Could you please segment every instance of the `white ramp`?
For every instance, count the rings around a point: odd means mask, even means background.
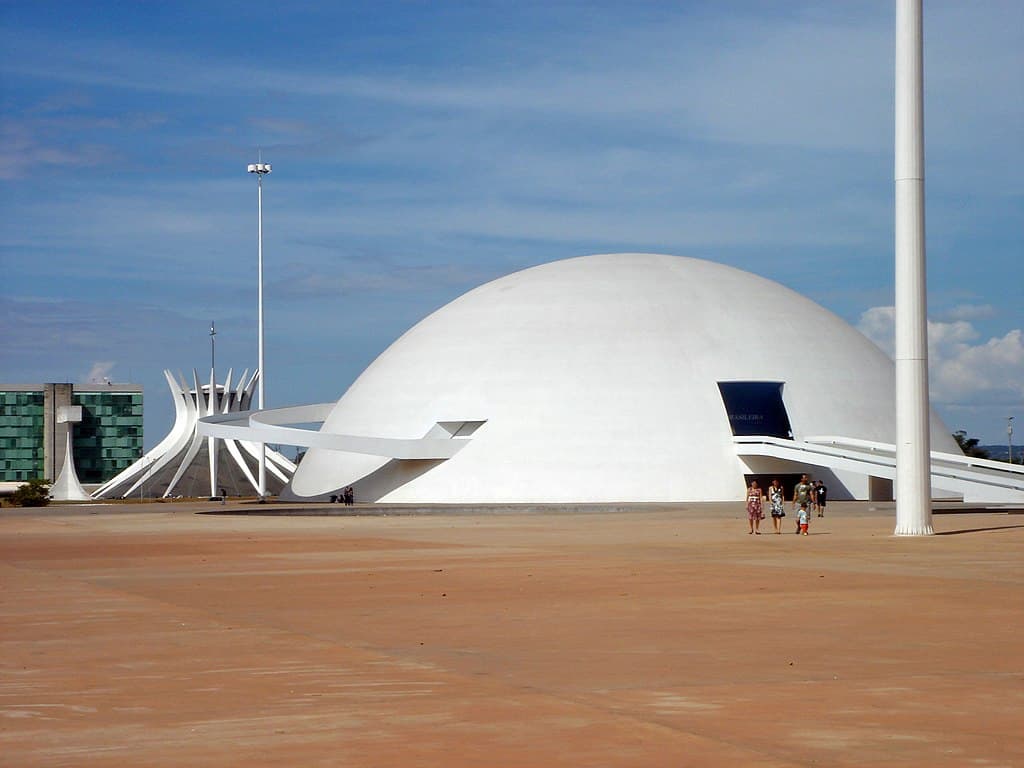
[[[896,480],[896,445],[843,437],[810,437],[800,440],[763,436],[742,436],[733,438],[738,456],[764,456]],[[1024,466],[934,451],[931,455],[931,481],[933,486],[961,494],[965,502],[988,503],[1024,503]]]

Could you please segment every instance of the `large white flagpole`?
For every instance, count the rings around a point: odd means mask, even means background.
[[[922,0],[896,0],[895,89],[895,356],[897,437],[896,460],[896,535],[927,535],[933,533],[931,507],[929,405],[924,189]]]

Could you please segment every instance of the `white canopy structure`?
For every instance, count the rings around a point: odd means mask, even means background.
[[[216,462],[210,462],[210,442],[196,430],[200,418],[249,410],[259,371],[248,378],[248,371],[244,371],[236,387],[232,389],[233,371],[229,370],[224,385],[216,384],[212,370],[209,385],[200,384],[197,371],[193,370],[193,387],[189,387],[182,375],[177,381],[168,369],[164,373],[175,403],[175,422],[170,432],[158,445],[93,493],[93,498],[197,496],[209,496],[213,487],[229,496],[256,495],[259,488],[258,477],[259,445],[253,441],[228,439],[216,441]],[[270,494],[279,492],[294,472],[296,466],[279,452],[267,450],[267,483]],[[216,469],[216,482],[211,482],[211,463]]]

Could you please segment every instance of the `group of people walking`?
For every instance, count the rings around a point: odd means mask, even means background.
[[[766,505],[770,512],[775,534],[782,534],[782,518],[786,517],[785,506],[785,493],[783,487],[778,479],[773,479],[768,489],[761,489],[757,481],[753,480],[748,488],[746,501],[750,535],[760,535],[760,521],[764,519]],[[796,534],[808,535],[812,510],[819,517],[824,517],[827,500],[827,488],[821,480],[811,481],[806,473],[794,487],[791,499],[792,509],[796,511]]]
[[[339,494],[330,495],[330,503],[342,503],[347,506],[351,506],[354,505],[354,490],[352,486],[348,486],[342,490]]]

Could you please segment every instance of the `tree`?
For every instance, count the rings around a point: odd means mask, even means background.
[[[989,452],[984,449],[978,447],[979,439],[975,438],[968,438],[965,430],[958,430],[952,435],[958,444],[963,453],[967,456],[986,459],[990,458]]]
[[[27,507],[40,507],[48,505],[50,500],[49,489],[50,484],[46,479],[35,478],[20,486],[16,489],[12,496],[12,501],[16,506]]]

